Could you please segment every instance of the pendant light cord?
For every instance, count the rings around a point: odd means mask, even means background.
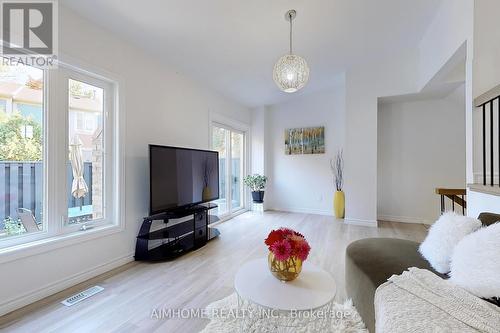
[[[290,22],[290,41],[289,45],[290,49],[290,55],[292,55],[292,22],[293,18],[291,13],[289,14]]]

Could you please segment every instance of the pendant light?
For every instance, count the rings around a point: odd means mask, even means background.
[[[294,93],[305,86],[309,78],[309,69],[305,59],[292,53],[292,22],[296,15],[296,11],[292,9],[285,14],[285,18],[290,24],[290,30],[289,53],[281,57],[275,64],[273,72],[273,78],[278,87],[283,91],[289,93]]]

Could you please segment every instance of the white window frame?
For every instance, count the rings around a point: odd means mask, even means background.
[[[72,68],[61,67],[58,72],[60,85],[59,90],[66,96],[64,108],[65,112],[65,117],[58,117],[58,120],[63,120],[64,124],[57,125],[65,129],[65,150],[66,154],[61,154],[67,163],[68,150],[69,144],[69,86],[69,80],[73,80],[85,83],[103,89],[103,101],[104,105],[103,124],[104,155],[103,182],[104,186],[103,201],[104,217],[99,219],[94,219],[87,223],[67,225],[68,218],[67,185],[64,181],[64,192],[66,195],[66,199],[61,198],[61,207],[60,207],[63,224],[61,227],[64,233],[77,231],[88,226],[96,227],[106,225],[112,225],[116,223],[115,213],[112,208],[116,205],[113,202],[113,193],[111,190],[113,187],[113,180],[112,173],[115,162],[114,157],[114,148],[113,140],[115,107],[114,106],[114,93],[113,82],[83,72]],[[85,125],[86,116],[84,113],[83,118]]]
[[[219,127],[234,132],[243,134],[244,140],[243,147],[244,145],[244,150],[243,176],[247,175],[250,168],[250,147],[251,137],[250,126],[244,123],[213,112],[211,112],[209,116],[209,146],[213,151],[213,127]],[[230,182],[226,184],[226,197],[228,209],[227,212],[218,217],[224,220],[240,214],[248,210],[250,206],[249,196],[242,179],[241,178],[242,188],[242,194],[241,198],[242,204],[238,209],[232,211],[230,199],[231,199],[231,184]],[[232,173],[230,160],[232,155],[231,146],[230,143],[227,151],[228,157],[226,160],[226,169],[230,174]]]
[[[124,116],[120,108],[123,104],[119,92],[119,84],[120,78],[103,70],[73,60],[74,66],[64,62],[59,62],[59,70],[44,70],[43,131],[44,135],[43,164],[43,214],[43,231],[0,238],[0,263],[10,261],[52,249],[58,248],[82,241],[124,231],[124,190],[123,151],[122,144]],[[68,154],[68,121],[69,111],[68,81],[64,79],[71,73],[71,78],[98,86],[104,82],[106,86],[105,92],[112,95],[108,98],[103,98],[106,102],[104,118],[106,118],[104,127],[105,169],[103,177],[105,186],[104,201],[105,217],[98,221],[92,221],[92,228],[85,230],[81,230],[81,225],[65,225],[68,213],[67,202],[66,166]]]

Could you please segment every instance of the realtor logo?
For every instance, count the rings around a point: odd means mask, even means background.
[[[36,65],[40,67],[52,67],[52,63],[47,63],[48,61],[52,62],[56,58],[57,50],[57,2],[54,0],[36,1],[38,0],[27,1],[3,0],[1,1],[2,55],[27,65]]]

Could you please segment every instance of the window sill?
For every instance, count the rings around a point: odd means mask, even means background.
[[[66,234],[46,238],[22,244],[11,246],[0,250],[0,264],[5,263],[23,258],[40,254],[53,250],[65,247],[110,235],[123,231],[124,229],[122,225],[106,225],[83,231],[77,231]]]

